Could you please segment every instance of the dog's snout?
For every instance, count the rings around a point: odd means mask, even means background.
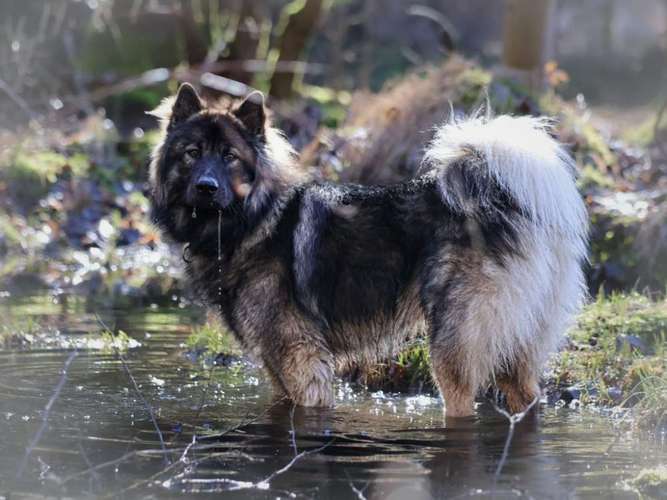
[[[203,176],[196,182],[196,187],[198,194],[202,195],[211,196],[215,194],[219,190],[219,185],[216,179],[210,176]]]

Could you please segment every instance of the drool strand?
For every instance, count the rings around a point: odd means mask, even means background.
[[[222,260],[222,247],[221,237],[222,215],[222,210],[218,210],[218,261]]]

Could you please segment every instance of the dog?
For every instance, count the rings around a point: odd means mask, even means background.
[[[261,361],[277,392],[299,405],[329,407],[334,404],[334,379],[340,373],[386,359],[417,335],[427,335],[433,378],[443,398],[447,418],[472,415],[476,392],[491,381],[503,394],[510,412],[525,411],[540,393],[539,378],[542,365],[557,346],[586,296],[582,268],[587,252],[587,212],[575,185],[575,164],[550,134],[547,120],[524,116],[472,117],[441,124],[424,154],[422,174],[411,180],[391,186],[341,185],[312,181],[296,166],[295,153],[280,132],[270,125],[262,94],[255,91],[239,104],[226,108],[204,102],[191,85],[185,84],[153,113],[161,120],[163,136],[153,153],[150,168],[153,221],[166,236],[187,247],[187,274],[197,294],[217,309],[246,352]]]

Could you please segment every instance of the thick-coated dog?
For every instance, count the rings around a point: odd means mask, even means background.
[[[538,377],[546,357],[553,352],[585,295],[581,266],[586,257],[587,213],[574,184],[574,167],[566,152],[549,136],[545,120],[529,117],[474,118],[442,124],[424,155],[424,174],[413,180],[384,188],[312,182],[294,166],[294,153],[284,138],[268,124],[262,95],[255,92],[234,108],[224,109],[204,103],[188,84],[153,113],[163,121],[164,137],[152,155],[151,174],[154,221],[169,238],[188,245],[187,271],[194,287],[209,304],[216,306],[246,351],[261,360],[277,391],[304,406],[331,406],[334,402],[334,374],[385,359],[418,333],[428,334],[433,377],[445,401],[447,417],[471,415],[475,394],[484,384],[493,383],[504,393],[510,411],[524,410],[539,393]]]

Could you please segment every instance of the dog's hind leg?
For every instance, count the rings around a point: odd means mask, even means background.
[[[464,417],[472,414],[474,407],[474,399],[477,387],[472,384],[462,369],[462,365],[465,361],[460,357],[460,353],[451,351],[432,339],[430,352],[432,376],[444,400],[446,417]]]
[[[472,415],[474,407],[474,398],[478,387],[477,382],[471,378],[470,361],[470,349],[463,340],[462,324],[465,318],[467,305],[459,300],[461,296],[456,285],[449,279],[452,267],[457,264],[449,251],[444,251],[439,260],[433,260],[433,267],[427,270],[429,278],[424,284],[421,293],[429,330],[429,340],[431,371],[432,377],[437,386],[445,404],[445,416],[450,417],[460,417]]]
[[[510,413],[519,413],[523,411],[539,396],[541,392],[539,384],[539,367],[532,356],[521,356],[513,365],[496,376],[496,385],[505,396],[507,407]]]

